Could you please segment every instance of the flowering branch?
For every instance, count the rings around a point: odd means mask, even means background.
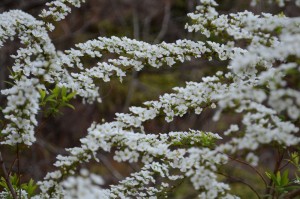
[[[261,146],[280,148],[287,148],[299,145],[300,92],[298,84],[290,81],[289,76],[298,78],[300,74],[299,60],[300,56],[300,17],[292,18],[264,13],[256,15],[249,11],[227,14],[219,14],[216,8],[218,4],[213,0],[201,0],[195,12],[187,14],[191,21],[186,26],[187,30],[206,37],[206,41],[195,41],[183,39],[170,43],[151,44],[126,37],[101,37],[78,44],[73,48],[62,52],[55,49],[48,34],[54,27],[51,20],[59,21],[65,18],[71,11],[71,6],[80,7],[84,0],[55,0],[45,4],[49,7],[41,12],[41,21],[21,11],[14,10],[0,14],[0,48],[9,39],[19,38],[22,45],[12,57],[14,61],[10,78],[12,86],[0,92],[8,99],[2,112],[4,116],[5,124],[1,130],[1,145],[22,145],[31,146],[36,140],[35,133],[38,122],[37,117],[39,110],[49,102],[53,105],[55,110],[64,105],[74,108],[68,101],[79,95],[84,103],[102,102],[96,79],[108,82],[115,76],[122,81],[129,69],[139,71],[148,67],[159,68],[165,66],[174,66],[193,59],[218,59],[229,65],[213,75],[203,77],[196,82],[187,82],[185,87],[173,87],[173,92],[164,94],[154,101],[147,101],[141,106],[130,107],[128,113],[116,113],[115,121],[103,123],[93,123],[87,131],[87,135],[80,140],[80,146],[67,149],[68,155],[59,154],[55,163],[56,171],[48,172],[43,180],[38,183],[41,192],[32,198],[73,198],[80,194],[87,198],[145,198],[156,197],[170,189],[171,185],[185,178],[189,179],[200,198],[238,198],[229,193],[230,187],[218,178],[219,169],[226,164],[229,158],[240,151],[245,155],[245,160],[235,160],[253,168],[266,184],[264,177],[253,167],[258,164],[259,158],[256,153]],[[229,124],[227,130],[217,133],[205,132],[198,129],[166,133],[146,132],[144,126],[145,122],[164,116],[165,122],[173,122],[175,118],[190,114],[202,114],[208,109],[214,109],[213,121],[218,121],[226,111],[240,116],[241,121],[236,124]],[[120,162],[142,162],[142,168],[109,188],[103,190],[103,178],[84,169],[77,173],[79,165],[97,159],[101,151],[110,152],[114,150],[114,160]],[[277,196],[281,194],[291,198],[300,192],[296,189],[287,193],[280,191],[289,185],[287,173],[282,179],[279,172],[282,156],[276,163],[274,173],[270,180],[271,189],[265,191]],[[13,197],[17,196],[9,178],[0,152],[0,160],[7,185]],[[82,60],[87,57],[96,59],[97,65],[89,67]],[[161,176],[162,184],[157,186],[157,175]],[[22,196],[27,194],[20,185],[19,190]],[[259,198],[262,198],[255,189],[248,185]],[[284,5],[286,1],[280,0],[278,5]],[[111,59],[104,59],[108,53]],[[217,42],[214,36],[221,37]],[[276,174],[280,179],[274,180]],[[247,42],[241,46],[241,41]],[[166,19],[170,16],[167,12]]]

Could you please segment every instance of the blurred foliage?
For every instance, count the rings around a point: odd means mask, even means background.
[[[25,191],[27,193],[27,197],[30,198],[33,196],[34,196],[37,186],[33,179],[31,179],[27,182],[29,183],[24,183],[20,184],[18,175],[16,174],[9,176],[9,179],[14,190],[16,190],[16,194],[18,195],[18,198],[22,198],[19,193],[21,192],[18,192],[22,190]],[[9,188],[4,177],[1,177],[0,183],[0,187],[2,187],[9,195],[6,196],[6,199],[13,199],[9,190]],[[18,188],[21,187],[21,190]]]

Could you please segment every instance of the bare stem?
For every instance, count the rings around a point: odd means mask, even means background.
[[[284,153],[280,153],[280,151],[278,148],[278,154],[276,158],[276,162],[273,172],[275,174],[279,171],[281,163],[283,159],[284,155]],[[272,195],[272,198],[276,198],[275,197],[276,192],[274,188],[274,184],[272,180],[270,179],[269,185],[267,189],[266,190],[266,195]]]
[[[166,0],[165,3],[164,11],[164,15],[162,23],[161,29],[154,41],[154,43],[157,43],[163,38],[167,31],[169,22],[170,20],[171,12],[170,14],[171,6],[171,2],[170,0]]]
[[[17,157],[18,163],[17,168],[18,166],[17,170],[18,168],[18,179],[19,193],[19,199],[21,199],[21,179],[20,168],[20,164],[19,149],[19,144],[17,144]]]
[[[8,171],[8,175],[10,176],[13,168],[15,164],[15,163],[17,160],[17,158],[15,158],[11,165],[9,170]]]
[[[4,176],[6,183],[13,198],[13,199],[17,199],[17,195],[12,185],[7,171],[5,165],[4,160],[3,160],[1,152],[0,153],[0,162]]]
[[[248,183],[240,179],[230,176],[227,175],[222,173],[217,172],[217,174],[223,175],[224,176],[228,178],[229,179],[231,179],[235,181],[243,184],[249,187],[256,195],[258,199],[262,199],[261,198],[257,191]]]
[[[298,190],[295,190],[289,193],[284,196],[284,199],[291,199],[295,198],[295,197],[300,195],[300,189],[296,189]]]
[[[246,165],[256,172],[260,177],[264,183],[267,188],[268,186],[268,185],[265,179],[259,171],[254,167],[247,162],[246,162],[242,160],[237,159],[233,157],[227,156],[232,160],[238,162],[242,164]]]

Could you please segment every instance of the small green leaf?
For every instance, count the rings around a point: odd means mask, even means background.
[[[57,85],[52,91],[52,95],[56,97],[58,97],[60,93],[60,89]]]
[[[39,91],[41,97],[41,101],[44,101],[46,95],[46,91],[45,91],[41,89]]]
[[[63,102],[67,102],[68,100],[66,96],[62,96],[62,100]]]
[[[75,107],[72,105],[67,103],[67,104],[64,105],[66,106],[74,110],[75,110]]]
[[[270,179],[271,179],[271,174],[269,172],[265,172],[266,176]]]
[[[14,84],[8,81],[3,81],[9,85],[14,86]]]
[[[33,196],[37,187],[37,185],[35,184],[33,179],[29,179],[31,180],[27,183],[22,184],[21,187],[22,189],[26,191],[29,197]]]
[[[1,177],[0,186],[6,189],[8,189],[8,187],[6,183],[6,181],[4,177]]]
[[[66,97],[67,93],[67,88],[66,87],[62,87],[61,89],[61,93],[62,97]]]
[[[299,153],[297,152],[293,152],[291,155],[291,160],[295,165],[295,166],[299,165]]]
[[[283,173],[282,177],[281,178],[281,186],[285,186],[289,184],[289,180],[288,176],[289,174],[289,170],[285,170]]]
[[[45,101],[47,102],[52,100],[56,97],[53,95],[48,95],[50,96],[46,97]],[[55,100],[54,100],[55,102],[57,101]]]
[[[75,90],[74,92],[68,94],[67,97],[68,100],[72,99],[76,94]]]
[[[279,170],[276,174],[276,179],[277,185],[281,185],[281,174]]]

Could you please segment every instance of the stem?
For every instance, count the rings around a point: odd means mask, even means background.
[[[294,159],[299,157],[299,155],[297,155],[297,156],[292,158],[291,160],[287,160],[287,163],[283,165],[278,169],[281,170],[287,166],[291,163],[295,166],[293,162],[291,161],[296,160]]]
[[[278,148],[277,153],[276,162],[273,172],[275,174],[279,171],[281,163],[283,159],[284,153],[281,154],[281,153]],[[266,195],[272,195],[272,198],[274,198],[276,193],[272,179],[270,179],[268,187],[266,190]]]
[[[158,43],[165,35],[167,31],[168,27],[168,26],[170,19],[171,13],[170,15],[171,6],[171,2],[172,1],[168,0],[166,2],[165,0],[164,15],[161,27],[161,29],[154,41],[154,43]]]
[[[114,177],[118,180],[116,181],[119,181],[124,178],[121,174],[122,173],[120,173],[115,169],[113,167],[109,160],[103,155],[100,154],[97,156],[103,164],[104,166],[113,176]]]
[[[18,180],[19,192],[19,198],[21,199],[21,179],[20,168],[20,164],[19,149],[19,145],[17,142],[17,157],[18,163],[17,168],[18,166],[17,170],[18,168],[18,176],[19,182]]]
[[[4,161],[3,160],[1,152],[0,153],[0,162],[4,176],[6,183],[13,198],[13,199],[17,199],[17,195],[13,187],[9,178],[8,172],[7,172]]]
[[[17,158],[15,158],[12,163],[9,170],[8,171],[8,175],[11,175],[12,170],[14,165],[15,165],[15,163],[17,160]]]
[[[284,196],[284,199],[291,199],[295,198],[295,197],[300,195],[300,189],[296,189],[298,190],[295,190],[289,193]]]
[[[260,177],[264,183],[267,188],[268,186],[268,185],[262,174],[254,167],[247,162],[246,162],[242,160],[237,159],[230,156],[227,156],[232,160],[238,162],[242,164],[246,165],[256,172]]]
[[[174,190],[178,187],[184,182],[185,178],[182,179],[176,184],[172,186],[168,189],[165,190],[167,191],[159,193],[157,196],[157,198],[166,198],[166,195],[169,193],[174,193]]]
[[[257,198],[261,199],[260,195],[258,193],[251,185],[240,179],[232,177],[222,173],[217,172],[217,174],[223,175],[224,176],[237,182],[239,182],[247,186],[256,194]]]

